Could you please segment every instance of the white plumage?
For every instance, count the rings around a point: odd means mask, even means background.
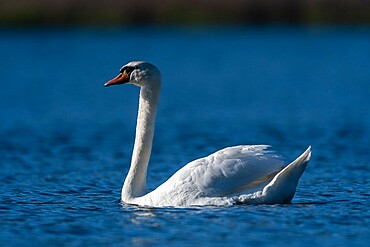
[[[230,147],[220,150],[206,157],[195,160],[187,164],[156,189],[148,194],[146,190],[146,175],[151,151],[155,120],[161,83],[160,73],[156,67],[149,63],[140,61],[138,62],[131,62],[121,68],[120,74],[115,78],[105,84],[105,86],[130,83],[141,87],[135,142],[130,169],[122,189],[121,202],[138,205],[159,207],[164,206],[176,206],[181,207],[211,205],[230,205],[242,203],[249,204],[258,204],[289,203],[294,196],[299,179],[304,171],[311,155],[310,147],[299,157],[293,162],[287,165],[280,156],[269,150],[267,145],[245,145]]]

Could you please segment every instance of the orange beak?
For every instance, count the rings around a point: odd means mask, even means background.
[[[112,86],[112,85],[116,85],[128,83],[130,79],[128,74],[127,74],[125,70],[123,73],[121,73],[116,77],[111,80],[110,80],[104,84],[105,87]]]

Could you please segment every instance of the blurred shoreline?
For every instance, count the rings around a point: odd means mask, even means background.
[[[0,27],[55,26],[124,26],[157,25],[242,25],[285,24],[308,25],[315,24],[334,25],[370,25],[370,0],[364,0],[285,0],[265,1],[251,0],[230,0],[226,1],[218,0],[209,1],[203,0],[158,0],[154,1],[134,0],[110,0],[95,2],[84,0],[75,1],[71,0],[21,0],[17,1],[11,0],[0,0]]]

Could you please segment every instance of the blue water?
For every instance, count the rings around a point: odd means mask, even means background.
[[[366,28],[305,28],[276,27],[272,28],[190,28],[25,30],[0,30],[0,187],[0,246],[199,246],[366,246],[370,240],[369,186],[370,182],[370,30]],[[312,160],[300,181],[293,203],[288,205],[273,205],[193,208],[187,209],[134,207],[119,204],[120,190],[129,165],[134,137],[138,90],[133,86],[103,88],[103,83],[117,74],[122,64],[135,59],[148,60],[160,67],[163,77],[163,85],[152,157],[148,177],[149,188],[153,189],[186,163],[227,146],[242,144],[270,144],[291,160],[312,144]]]

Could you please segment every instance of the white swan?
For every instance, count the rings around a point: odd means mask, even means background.
[[[171,206],[180,207],[210,205],[230,205],[243,203],[248,204],[266,204],[289,203],[294,196],[299,179],[304,171],[311,155],[310,146],[299,158],[287,165],[282,161],[281,157],[268,150],[268,145],[244,145],[225,148],[206,157],[195,160],[184,166],[165,182],[152,192],[147,193],[146,183],[147,169],[151,153],[157,107],[160,92],[161,78],[159,70],[153,65],[147,62],[139,61],[133,61],[122,67],[118,76],[107,82],[105,86],[130,83],[141,87],[135,141],[130,168],[122,189],[121,199],[123,203],[154,207]]]

